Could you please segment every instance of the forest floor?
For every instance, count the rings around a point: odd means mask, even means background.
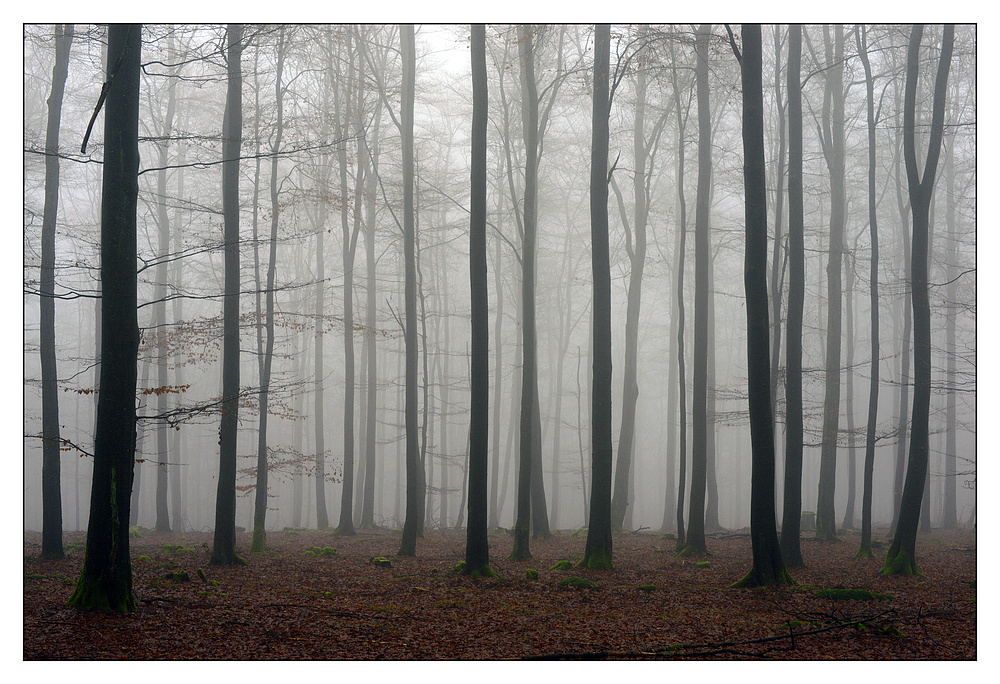
[[[28,660],[99,659],[122,660],[362,660],[514,659],[527,658],[605,659],[950,660],[977,658],[976,532],[936,532],[918,537],[918,562],[924,577],[886,577],[879,574],[888,543],[876,550],[876,560],[855,559],[860,536],[847,532],[839,542],[820,542],[804,535],[801,546],[807,567],[791,571],[798,587],[729,589],[751,566],[749,531],[711,533],[706,541],[711,555],[705,559],[675,557],[674,542],[650,531],[614,536],[614,571],[551,568],[561,560],[579,561],[585,545],[585,533],[563,533],[531,543],[532,560],[510,561],[513,537],[501,530],[490,532],[492,566],[500,579],[471,579],[453,571],[464,558],[465,533],[429,531],[418,543],[416,557],[398,558],[399,531],[380,531],[340,537],[328,532],[293,530],[268,533],[268,553],[248,554],[249,534],[238,534],[237,547],[248,566],[218,567],[209,565],[211,533],[156,533],[141,531],[130,539],[138,610],[129,616],[84,613],[65,607],[83,563],[85,532],[67,534],[67,558],[57,561],[39,560],[40,534],[24,533],[23,659]],[[830,598],[822,590],[861,589],[880,597]],[[598,586],[575,589],[566,581],[573,577],[591,580]],[[166,579],[172,572],[187,572],[189,582]],[[526,579],[528,569],[537,571],[538,579]],[[391,568],[370,561],[385,557]]]

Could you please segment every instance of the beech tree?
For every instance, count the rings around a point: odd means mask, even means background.
[[[752,458],[751,497],[751,533],[753,568],[734,587],[765,586],[775,584],[794,584],[784,565],[776,531],[774,488],[774,433],[770,399],[769,334],[766,273],[767,267],[767,215],[763,129],[762,48],[760,24],[743,24],[741,30],[743,49],[741,64],[743,103],[744,184],[745,206],[745,247],[744,278],[746,301],[748,384]]]
[[[903,131],[904,157],[913,223],[911,265],[911,296],[913,315],[914,349],[914,385],[908,461],[896,529],[884,563],[883,574],[920,575],[916,560],[915,543],[929,460],[929,421],[931,390],[931,328],[928,286],[929,215],[944,126],[945,99],[954,43],[954,24],[944,25],[940,56],[934,86],[930,134],[923,172],[918,168],[916,153],[916,106],[922,24],[915,24],[911,29],[907,57]]]
[[[610,89],[610,25],[597,24],[594,35],[593,100],[590,193],[592,269],[594,299],[593,310],[592,470],[589,525],[584,558],[579,565],[593,569],[612,569],[611,496],[613,451],[612,438],[612,403],[611,288],[608,224],[608,180]]]
[[[42,378],[42,437],[43,451],[42,474],[42,557],[56,559],[64,557],[62,538],[63,534],[60,451],[62,445],[60,436],[55,324],[55,240],[59,195],[59,147],[61,112],[74,29],[72,24],[58,24],[55,28],[55,57],[48,108],[45,148],[45,192],[43,212],[39,299],[40,317],[39,321],[40,359]]]
[[[478,24],[471,27],[471,50],[473,90],[472,160],[470,174],[470,279],[472,336],[470,376],[471,408],[469,435],[468,500],[468,522],[464,574],[475,576],[495,576],[489,565],[489,546],[487,532],[488,499],[487,484],[489,429],[489,309],[486,236],[487,178],[486,162],[488,111],[487,76],[485,50],[485,25]]]
[[[227,47],[227,92],[223,133],[222,197],[223,203],[225,283],[223,306],[222,414],[220,429],[220,453],[213,550],[211,560],[212,565],[231,565],[245,563],[235,552],[237,439],[240,368],[239,312],[240,286],[239,240],[239,165],[242,136],[242,82],[241,59],[242,49],[242,24],[229,24],[226,31]]]
[[[101,210],[102,351],[94,453],[94,467],[84,566],[68,605],[87,610],[127,613],[136,609],[129,549],[129,509],[136,435],[136,356],[139,344],[136,279],[136,217],[139,157],[138,140],[141,25],[112,24],[108,30],[108,77],[106,83],[103,180]]]

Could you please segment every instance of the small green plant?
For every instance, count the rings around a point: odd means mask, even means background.
[[[710,561],[702,561],[695,563],[696,567],[701,568],[707,568],[711,567],[711,565]]]
[[[526,572],[526,580],[536,580],[539,578],[539,574],[537,570],[533,569],[527,569]]]
[[[191,581],[189,573],[186,571],[175,571],[166,574],[163,578],[174,582],[187,582]]]
[[[462,573],[464,570],[467,563],[463,560],[456,564],[450,571],[457,573]]]
[[[641,585],[637,587],[639,590],[647,592],[651,592],[656,590],[656,586],[654,585]]]
[[[305,555],[318,556],[333,556],[338,555],[338,551],[336,548],[327,546],[327,547],[314,546],[305,550]]]
[[[325,593],[324,591],[324,597],[328,599],[334,599],[335,595],[331,592],[330,591],[326,591]]]
[[[213,587],[219,587],[221,583],[217,580],[212,579],[214,580],[209,580],[208,584]]]
[[[560,586],[566,586],[578,589],[598,589],[599,585],[595,582],[586,578],[575,576],[571,576],[560,581]]]
[[[141,555],[135,560],[140,561],[146,561],[148,562],[152,560],[150,556],[146,555]]]
[[[557,562],[557,563],[550,567],[550,570],[571,570],[573,567],[573,562],[564,559]]]
[[[460,599],[444,599],[435,603],[435,608],[446,609],[452,609],[461,607],[465,605],[464,601]]]

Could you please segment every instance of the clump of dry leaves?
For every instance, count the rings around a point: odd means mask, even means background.
[[[728,589],[751,567],[750,539],[746,531],[709,534],[707,559],[676,558],[673,541],[650,531],[615,536],[614,572],[551,568],[562,560],[579,561],[585,544],[585,533],[563,533],[531,543],[532,561],[509,561],[513,538],[501,529],[490,533],[492,565],[499,579],[471,579],[454,572],[464,555],[464,531],[430,531],[419,541],[417,558],[398,558],[399,532],[376,531],[345,538],[318,531],[290,530],[268,533],[268,553],[249,555],[249,535],[239,534],[237,545],[247,567],[210,567],[211,533],[143,534],[132,538],[134,583],[140,609],[128,617],[81,612],[65,607],[83,563],[85,533],[67,534],[68,558],[58,561],[39,561],[40,536],[24,534],[24,659],[236,659],[491,659],[548,658],[797,659],[976,659],[976,540],[974,531],[936,532],[918,539],[918,561],[924,577],[881,577],[885,548],[878,549],[876,560],[854,559],[859,537],[846,532],[839,542],[801,541],[806,567],[791,571],[799,587]],[[873,595],[831,599],[828,589],[861,589]]]

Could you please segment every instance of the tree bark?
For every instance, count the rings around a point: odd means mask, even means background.
[[[926,159],[922,178],[917,166],[915,134],[916,102],[920,49],[923,25],[917,24],[912,27],[907,55],[907,61],[903,135],[904,156],[913,222],[911,276],[911,293],[914,335],[914,386],[909,455],[896,529],[884,563],[883,574],[911,575],[920,573],[916,562],[915,543],[927,472],[929,452],[929,415],[931,392],[931,327],[928,291],[928,235],[929,213],[944,126],[944,110],[949,72],[954,41],[954,25],[947,24],[944,28],[940,59],[935,80],[931,127]]]
[[[743,100],[743,127],[746,240],[744,270],[746,301],[748,382],[752,457],[751,494],[751,536],[753,559],[753,568],[735,587],[765,586],[775,584],[795,584],[784,566],[776,530],[774,488],[774,433],[770,399],[769,334],[767,303],[767,232],[763,108],[761,28],[759,24],[744,24],[742,28],[743,50],[741,65]]]
[[[223,158],[224,272],[222,391],[222,415],[220,429],[220,461],[216,505],[214,544],[210,563],[214,565],[231,565],[244,563],[235,551],[237,440],[240,372],[239,307],[240,278],[239,247],[239,161],[242,136],[242,78],[240,61],[242,52],[242,24],[230,24],[227,28],[227,60],[228,84],[223,131]]]
[[[74,33],[72,24],[57,24],[55,28],[55,60],[48,106],[45,151],[45,183],[41,248],[41,262],[39,286],[39,339],[42,382],[42,468],[41,480],[42,500],[42,557],[52,559],[64,558],[61,482],[59,407],[58,398],[58,374],[55,344],[55,240],[59,193],[59,137],[63,96],[68,72],[69,56]]]
[[[608,172],[610,93],[609,75],[610,67],[610,25],[597,24],[594,36],[593,99],[590,192],[593,292],[593,355],[592,444],[592,477],[589,526],[584,558],[579,565],[593,569],[613,569],[613,548],[611,518],[611,498],[613,453],[612,434],[612,388],[611,289],[608,217]]]
[[[403,232],[405,277],[404,292],[405,322],[404,342],[405,348],[405,396],[404,400],[406,492],[405,519],[398,556],[414,556],[422,506],[422,494],[417,421],[417,368],[418,358],[417,335],[414,196],[413,123],[415,68],[415,45],[413,24],[400,25],[400,38],[403,70],[401,111],[403,179]]]
[[[109,73],[105,117],[101,227],[102,337],[101,372],[94,451],[94,470],[84,566],[68,605],[86,610],[127,613],[136,609],[129,552],[129,504],[135,445],[136,356],[139,344],[136,280],[136,216],[139,160],[138,139],[141,25],[110,25],[108,32]]]

